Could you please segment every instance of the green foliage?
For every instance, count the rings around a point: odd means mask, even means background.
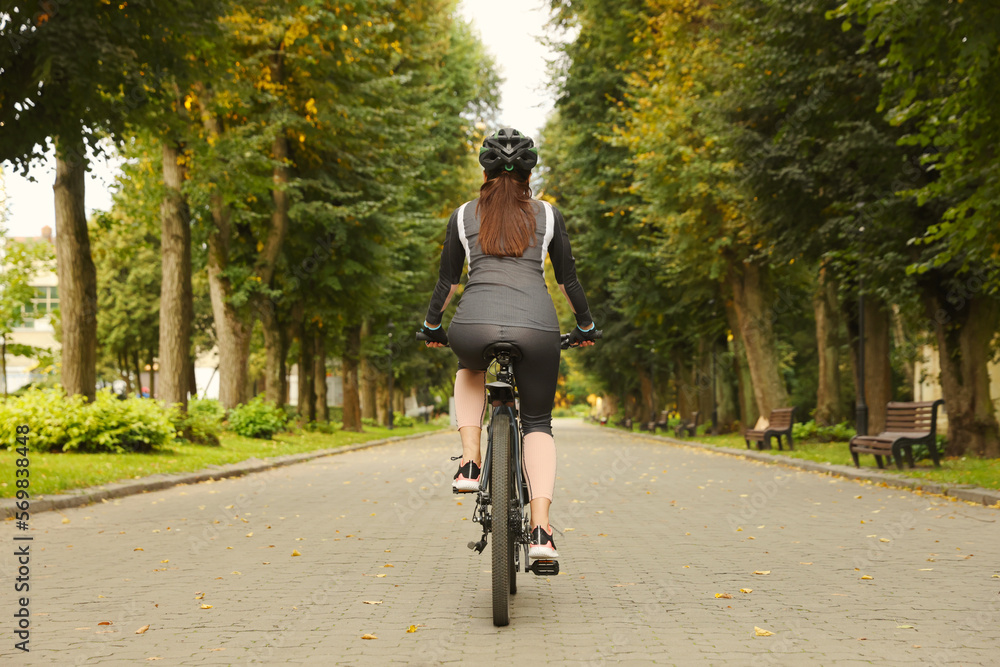
[[[261,396],[257,396],[247,403],[239,406],[229,412],[228,420],[230,429],[240,435],[247,437],[270,439],[275,433],[285,430],[288,420],[286,412],[272,403],[265,401]]]
[[[98,391],[94,403],[85,403],[82,396],[67,397],[60,387],[48,389],[31,389],[0,404],[0,437],[8,449],[15,440],[16,426],[26,424],[30,425],[29,447],[38,451],[118,452],[146,452],[174,441],[175,431],[169,413],[155,400],[137,398],[119,399],[109,390]]]
[[[407,428],[414,426],[416,423],[416,419],[401,413],[394,415],[393,422],[394,427]]]
[[[813,443],[846,442],[856,434],[854,427],[847,422],[830,426],[817,425],[814,421],[793,424],[792,433],[795,443]]]
[[[179,436],[193,443],[207,445],[220,445],[219,437],[223,430],[223,423],[226,413],[225,408],[215,399],[193,399],[189,401],[187,413],[183,415],[176,410],[171,411],[171,418],[175,429]]]

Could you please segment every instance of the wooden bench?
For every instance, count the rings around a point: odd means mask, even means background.
[[[792,430],[795,407],[789,408],[780,408],[772,410],[768,420],[769,424],[766,428],[759,430],[749,429],[744,433],[747,449],[751,448],[751,441],[757,442],[757,449],[771,449],[770,439],[773,437],[777,439],[779,451],[782,449],[782,437],[787,438],[787,444],[789,451],[794,449]]]
[[[688,435],[693,437],[696,433],[696,429],[700,422],[700,415],[698,411],[695,411],[687,422],[682,421],[675,427],[674,431],[676,437],[682,437],[686,431]]]
[[[666,430],[668,423],[668,410],[662,411],[658,420],[652,417],[645,425],[645,430],[655,433],[656,429],[658,428]]]
[[[943,405],[943,400],[926,402],[891,402],[887,404],[885,430],[877,435],[862,435],[853,437],[848,444],[855,466],[860,467],[859,454],[874,454],[878,468],[884,468],[883,457],[892,457],[898,469],[903,470],[902,457],[904,451],[909,467],[914,468],[913,445],[926,444],[935,466],[940,467],[940,457],[936,443],[937,412],[938,406]]]
[[[617,426],[631,430],[633,423],[631,417],[625,417],[617,422]]]

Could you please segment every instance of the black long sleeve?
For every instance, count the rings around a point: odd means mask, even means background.
[[[440,261],[439,278],[432,295],[425,322],[435,327],[441,323],[444,306],[452,286],[459,283],[465,265],[466,253],[461,241],[457,227],[457,209],[451,216],[447,226],[446,235]]]
[[[575,267],[575,258],[573,257],[564,218],[559,210],[553,206],[555,226],[550,244],[548,249],[557,282],[564,287],[575,312],[578,326],[585,329],[590,327],[593,323],[586,297],[582,286],[577,277]]]

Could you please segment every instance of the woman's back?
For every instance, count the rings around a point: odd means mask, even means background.
[[[520,257],[495,256],[483,252],[479,242],[480,218],[477,212],[478,198],[460,207],[455,215],[456,230],[469,260],[469,277],[462,299],[453,321],[458,323],[518,326],[549,331],[558,331],[559,327],[554,306],[546,288],[544,273],[545,258],[554,231],[554,216],[552,207],[534,199],[531,203],[534,214],[535,241],[527,247]]]

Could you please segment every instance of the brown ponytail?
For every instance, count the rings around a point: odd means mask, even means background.
[[[534,213],[531,202],[532,193],[527,180],[511,172],[502,172],[498,175],[486,181],[481,188],[477,209],[481,221],[478,238],[479,246],[485,254],[497,256],[521,257],[529,245],[534,245],[536,241]]]

